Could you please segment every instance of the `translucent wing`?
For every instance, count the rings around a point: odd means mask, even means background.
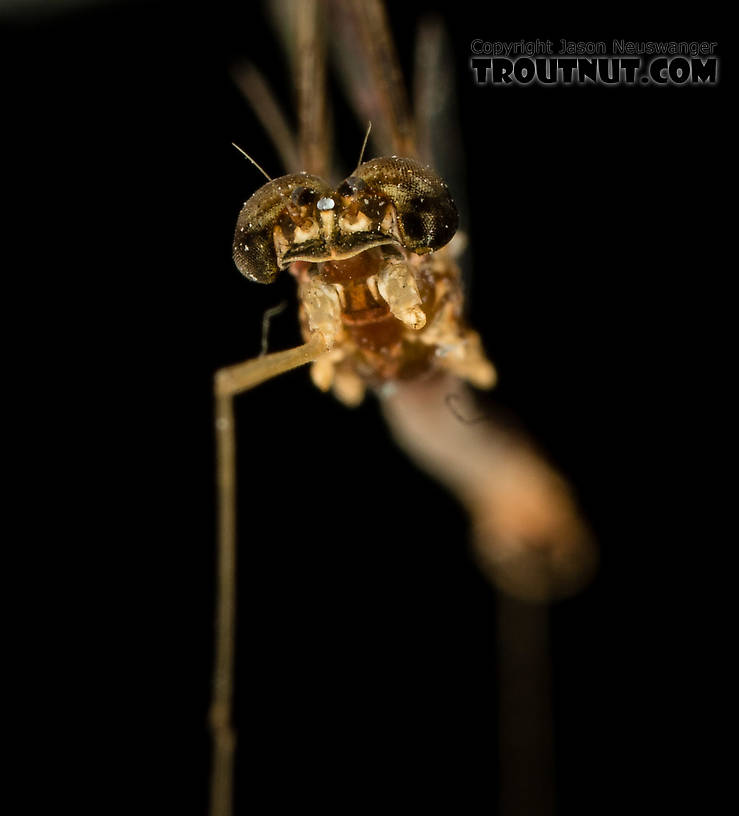
[[[297,165],[285,165],[289,172],[301,170],[326,178],[329,172],[332,147],[332,131],[330,110],[326,92],[326,4],[320,0],[270,0],[268,5],[272,20],[290,63],[294,79],[295,101],[298,119]]]
[[[430,164],[447,183],[457,206],[460,216],[459,230],[455,250],[455,260],[461,268],[463,284],[470,279],[469,254],[463,251],[468,239],[469,214],[462,134],[460,130],[455,91],[455,75],[449,40],[441,18],[429,15],[420,22],[416,39],[413,82],[414,116],[418,147],[418,156],[421,161]]]
[[[375,0],[332,0],[331,5],[332,35],[331,40],[338,66],[339,79],[343,82],[349,100],[362,123],[372,122],[370,142],[374,155],[414,157],[418,156],[414,124],[403,78],[394,44],[390,34],[384,6]]]
[[[245,63],[235,66],[232,72],[234,80],[272,141],[282,161],[284,170],[289,173],[296,169],[300,162],[297,140],[292,127],[265,78],[257,68],[250,64]]]

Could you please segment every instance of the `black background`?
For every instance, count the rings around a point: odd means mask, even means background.
[[[727,263],[717,252],[727,175],[719,140],[725,121],[726,58],[719,88],[476,88],[467,65],[471,40],[590,39],[719,40],[724,32],[717,20],[614,11],[606,21],[583,12],[534,13],[460,3],[406,3],[390,12],[406,72],[418,16],[431,7],[442,13],[450,33],[468,182],[471,281],[470,314],[501,374],[490,403],[517,417],[572,482],[600,543],[601,569],[587,590],[551,609],[558,813],[604,813],[711,795],[703,770],[724,716],[723,676],[728,602],[718,586],[731,538],[716,519],[730,492],[724,476],[728,321]],[[290,308],[272,322],[271,347],[284,348],[298,341],[292,278],[264,288],[243,280],[230,260],[233,226],[242,202],[262,182],[230,144],[242,144],[273,176],[282,172],[276,154],[227,75],[233,60],[247,57],[267,73],[284,101],[291,97],[281,53],[258,6],[133,3],[10,22],[3,29],[5,71],[19,106],[12,121],[31,157],[24,183],[33,230],[25,241],[32,335],[47,337],[41,414],[48,441],[39,495],[45,507],[70,494],[54,514],[50,563],[72,569],[59,604],[48,602],[49,655],[61,652],[64,667],[50,657],[47,675],[52,692],[62,672],[87,701],[69,722],[80,731],[90,710],[97,727],[80,761],[100,760],[112,776],[102,795],[115,803],[146,779],[157,792],[134,797],[143,811],[205,813],[209,748],[205,723],[209,689],[214,524],[210,384],[215,368],[258,354],[263,310],[287,298]],[[240,807],[268,796],[272,805],[249,812],[396,810],[495,813],[496,781],[495,595],[467,557],[465,514],[394,448],[372,399],[351,412],[310,386],[307,371],[297,371],[239,399],[241,520],[238,696]],[[337,139],[347,168],[356,160],[363,129],[337,102]],[[76,610],[73,636],[53,621],[69,606]],[[125,751],[97,748],[99,738]]]

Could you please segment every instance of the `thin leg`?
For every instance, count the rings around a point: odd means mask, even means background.
[[[216,593],[217,601],[215,627],[216,638],[210,723],[213,748],[213,761],[211,781],[210,816],[229,816],[232,812],[235,735],[232,723],[232,710],[235,640],[236,582],[236,502],[235,435],[233,405],[233,396],[279,374],[313,361],[327,349],[321,334],[317,333],[306,344],[290,350],[275,353],[219,370],[215,377],[215,417],[218,514],[218,557]]]
[[[328,348],[321,332],[316,332],[307,343],[295,348],[262,356],[248,361],[221,369],[216,372],[214,384],[216,397],[225,396],[233,396],[256,386],[280,374],[301,366],[314,360]]]
[[[235,736],[231,720],[233,689],[235,635],[236,564],[235,515],[235,439],[232,394],[216,396],[215,405],[218,511],[218,552],[215,631],[216,637],[210,722],[213,745],[210,812],[211,816],[228,816],[231,812],[233,797],[233,769]]]
[[[501,816],[552,816],[555,809],[553,731],[551,697],[551,665],[548,623],[549,605],[524,602],[499,592],[497,605],[500,775],[499,812]]]

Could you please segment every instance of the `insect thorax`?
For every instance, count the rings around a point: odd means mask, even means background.
[[[302,262],[294,263],[289,270],[299,281],[301,326],[306,340],[323,320],[334,320],[334,347],[328,354],[346,375],[350,370],[366,384],[376,386],[390,380],[414,378],[432,369],[440,352],[439,340],[459,335],[462,299],[458,268],[441,253],[419,256],[389,245],[371,248],[349,258],[313,264]]]

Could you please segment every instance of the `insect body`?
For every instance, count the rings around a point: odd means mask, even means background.
[[[496,375],[482,350],[478,334],[463,325],[460,274],[448,251],[438,252],[452,240],[458,225],[458,213],[446,185],[432,170],[412,159],[393,157],[367,161],[333,191],[321,178],[301,172],[269,181],[244,204],[235,230],[234,257],[237,266],[248,279],[269,284],[286,267],[299,283],[301,328],[307,341],[318,333],[326,349],[312,364],[312,380],[324,392],[332,388],[337,397],[349,406],[361,402],[367,385],[376,387],[395,379],[407,379],[443,367],[482,387],[491,387]]]
[[[246,201],[237,220],[233,252],[237,268],[251,281],[270,284],[285,269],[297,280],[303,345],[219,369],[214,378],[218,504],[218,598],[213,693],[210,718],[213,741],[211,816],[231,816],[234,746],[232,715],[236,581],[236,445],[233,399],[237,395],[284,372],[310,363],[313,382],[348,405],[360,404],[368,387],[375,390],[395,439],[422,468],[448,486],[469,510],[480,563],[496,583],[521,598],[550,598],[572,590],[592,562],[589,540],[564,481],[526,444],[492,422],[465,422],[450,408],[449,395],[473,407],[457,379],[490,388],[497,377],[482,348],[480,337],[464,320],[461,272],[456,262],[458,214],[445,182],[424,163],[438,164],[432,136],[444,119],[449,94],[441,93],[445,74],[440,33],[432,24],[418,41],[422,81],[417,87],[415,116],[411,113],[382,5],[379,0],[273,0],[274,16],[284,34],[296,76],[298,135],[295,139],[262,78],[251,68],[240,74],[239,83],[289,169],[304,169],[269,181]],[[329,34],[350,102],[361,122],[374,122],[376,158],[361,164],[335,188],[323,179],[330,172],[325,53]]]

